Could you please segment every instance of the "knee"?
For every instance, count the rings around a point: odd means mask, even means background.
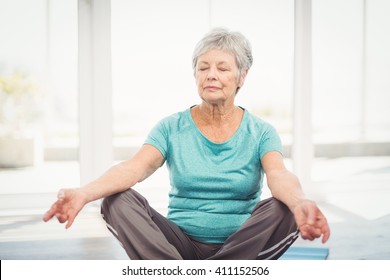
[[[101,210],[102,214],[106,213],[108,211],[112,211],[119,212],[124,210],[128,211],[132,209],[134,207],[140,207],[138,206],[145,207],[148,201],[137,192],[134,190],[130,189],[123,192],[118,193],[107,197],[103,199],[101,206]]]
[[[283,223],[288,224],[290,224],[291,227],[296,227],[296,222],[293,214],[289,208],[282,202],[274,198],[273,197],[274,208],[278,215],[278,216],[282,217],[283,221]]]
[[[290,210],[284,203],[277,199],[273,197],[270,198],[265,200],[261,202],[258,206],[258,208],[264,207],[266,213],[267,212],[275,221],[279,220],[284,224],[290,224],[291,226],[295,226],[295,219],[293,214]]]
[[[104,218],[106,215],[115,204],[115,201],[117,196],[116,194],[104,198],[101,203],[101,214],[102,214]]]
[[[279,200],[275,198],[272,198],[272,202],[274,209],[274,211],[276,211],[281,214],[285,215],[292,214],[292,213],[288,207],[282,202]]]
[[[122,192],[115,194],[109,196],[104,198],[101,204],[101,210],[102,214],[104,214],[108,212],[114,211],[116,212],[122,208],[123,202],[127,201],[126,200],[125,196],[127,191],[123,192]]]

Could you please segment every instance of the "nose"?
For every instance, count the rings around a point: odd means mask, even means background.
[[[207,73],[207,80],[217,80],[217,72],[215,68],[214,67],[210,67],[209,71]]]

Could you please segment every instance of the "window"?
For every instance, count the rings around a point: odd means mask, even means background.
[[[386,1],[373,0],[359,1],[313,1],[313,109],[315,142],[341,142],[362,140],[367,141],[390,141],[390,83],[388,78],[390,74],[390,57],[388,51],[390,47],[390,20],[387,15],[390,11],[390,3]]]
[[[63,184],[70,185],[79,184],[78,162],[70,162],[59,165],[58,159],[77,159],[78,131],[77,58],[77,1],[45,0],[30,1],[26,0],[5,0],[1,2],[0,15],[0,31],[2,35],[0,54],[0,77],[1,81],[0,98],[0,159],[1,163],[0,176],[1,183],[0,194],[57,192],[58,186],[50,180],[56,176]],[[19,169],[4,169],[4,167],[24,167]]]
[[[112,0],[112,32],[114,124],[115,146],[140,145],[153,125],[164,116],[183,110],[199,102],[191,65],[192,53],[197,42],[212,27],[224,27],[242,32],[252,42],[254,64],[248,75],[246,83],[237,96],[237,104],[270,121],[278,128],[281,134],[287,137],[291,134],[291,119],[293,44],[293,1],[256,1],[252,0],[218,1],[195,0],[189,1],[172,0],[168,1],[138,1]]]

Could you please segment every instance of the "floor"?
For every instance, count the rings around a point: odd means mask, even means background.
[[[94,259],[127,259],[126,255],[118,243],[107,230],[99,215],[99,201],[90,204],[82,211],[72,227],[67,230],[54,220],[47,223],[41,222],[41,216],[54,200],[58,186],[78,186],[78,164],[74,162],[47,162],[38,167],[13,170],[0,169],[0,260],[12,259],[23,260],[38,259]],[[332,232],[330,240],[324,245],[317,241],[311,242],[298,239],[293,246],[324,247],[329,249],[328,260],[357,260],[361,259],[380,260],[390,260],[390,157],[354,157],[352,158],[316,158],[313,164],[313,186],[308,192],[313,194],[329,221]],[[167,172],[164,167],[136,188],[147,197],[153,207],[162,213],[166,213],[168,182]],[[270,196],[266,189],[264,197]],[[287,158],[287,167],[291,164]]]

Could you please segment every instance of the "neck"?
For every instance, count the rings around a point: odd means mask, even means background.
[[[200,118],[207,123],[216,125],[218,124],[225,125],[236,116],[236,112],[240,109],[233,104],[230,106],[225,106],[211,105],[204,103],[202,103],[196,107]]]

